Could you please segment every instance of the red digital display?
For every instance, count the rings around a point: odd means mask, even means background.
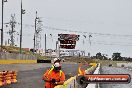
[[[58,34],[59,39],[58,37],[58,39],[60,43],[60,48],[67,49],[75,49],[76,43],[76,41],[80,40],[79,39],[79,35],[73,34]]]

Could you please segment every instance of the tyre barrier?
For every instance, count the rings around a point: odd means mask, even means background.
[[[17,72],[15,71],[2,71],[4,72],[0,72],[0,86],[8,85],[9,84],[16,83],[17,81]]]

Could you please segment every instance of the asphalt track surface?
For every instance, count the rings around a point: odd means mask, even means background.
[[[33,65],[31,68],[30,65],[24,66],[26,65],[19,65],[19,68],[13,65],[10,66],[16,67],[17,70],[20,70],[18,71],[18,75],[17,77],[18,83],[14,84],[8,85],[1,87],[0,88],[44,88],[44,81],[42,79],[43,73],[52,66],[50,65],[52,64],[46,64],[46,65],[40,68],[40,67],[33,69],[29,69],[37,66]],[[77,64],[63,64],[62,66],[62,70],[64,71],[66,75],[66,79],[70,78],[69,74],[72,73],[70,74],[75,75],[77,74],[77,70],[78,66]],[[9,68],[10,65],[7,66],[5,65],[6,68]],[[4,66],[0,66],[3,67],[4,70]],[[2,70],[1,68],[0,70]],[[24,67],[21,67],[22,66]],[[23,69],[24,68],[26,69]]]
[[[102,67],[101,74],[130,74],[131,78],[132,76],[132,71],[130,71],[130,70],[125,68],[111,67]],[[100,84],[100,88],[132,88],[132,82],[128,83],[130,84],[113,84],[115,83],[109,84]]]

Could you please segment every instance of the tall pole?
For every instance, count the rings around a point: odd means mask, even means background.
[[[58,57],[60,60],[60,44],[58,40]]]
[[[46,33],[45,35],[45,57],[46,55]]]
[[[13,34],[14,30],[14,22],[12,22],[11,25],[11,30],[12,28],[11,33],[11,46],[14,46],[14,41],[13,36],[14,38]]]
[[[58,54],[57,45],[58,45],[58,41],[56,41],[56,51],[55,49],[56,56]]]
[[[34,42],[34,46],[33,53],[35,52],[36,48],[36,41],[35,43],[36,39],[36,31],[37,19],[38,19],[37,15],[37,11],[36,11],[35,24],[35,28],[34,39],[33,38]]]
[[[15,24],[16,24],[15,17],[15,13],[13,17],[13,15],[11,15],[11,19],[10,23],[12,31],[11,29],[11,46],[14,46],[15,42],[14,44],[14,34],[13,36],[14,32]]]
[[[3,12],[4,4],[4,0],[2,0],[2,22],[1,35],[1,50],[2,52],[3,40]]]
[[[22,52],[22,15],[25,14],[25,10],[23,10],[22,5],[22,0],[21,1],[21,24],[20,37],[20,55]]]
[[[20,37],[20,55],[22,52],[22,0],[21,1],[21,24]]]
[[[56,50],[57,52],[57,47],[58,41],[56,41]]]

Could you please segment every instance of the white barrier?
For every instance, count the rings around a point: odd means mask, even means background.
[[[99,84],[88,84],[86,88],[100,88]],[[98,64],[98,66],[94,72],[93,74],[100,74],[100,64]]]
[[[59,85],[54,88],[85,88],[81,86],[85,86],[87,85],[82,85],[78,84],[76,77],[75,75],[74,77],[72,77],[66,81],[65,82],[63,85]],[[95,63],[91,63],[89,64],[93,66],[91,67],[86,69],[85,72],[88,74],[92,73],[92,70],[93,72],[96,68],[97,70],[97,64]],[[78,68],[78,70],[79,70],[79,69]],[[78,76],[79,76],[79,75],[78,74]]]

